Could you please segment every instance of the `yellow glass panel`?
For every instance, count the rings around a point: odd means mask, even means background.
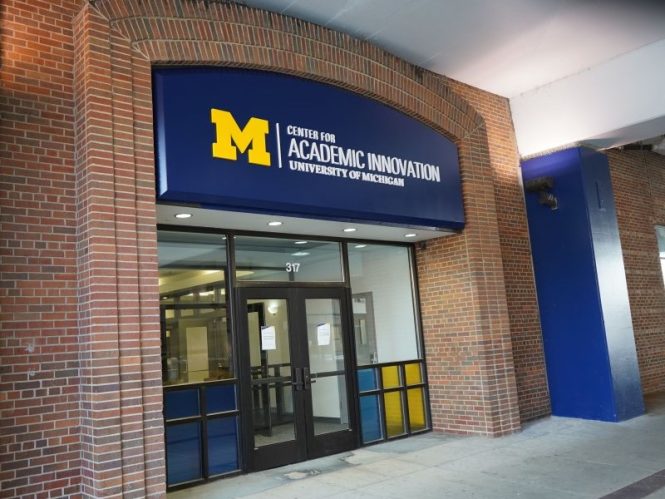
[[[399,371],[398,366],[387,366],[382,368],[382,374],[383,388],[392,388],[401,386],[399,375]]]
[[[402,406],[401,392],[390,392],[384,394],[384,404],[386,423],[386,428],[388,437],[398,436],[404,433],[404,424]]]
[[[412,432],[426,429],[425,410],[423,388],[416,388],[414,389],[408,389],[407,394],[409,414],[409,427]]]
[[[420,363],[414,363],[405,365],[405,369],[406,385],[412,385],[422,383],[422,378],[420,366]]]

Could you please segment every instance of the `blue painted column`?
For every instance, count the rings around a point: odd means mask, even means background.
[[[625,273],[608,162],[605,155],[586,148],[573,148],[522,162],[526,203],[552,408],[553,415],[610,421],[620,421],[643,414],[644,408]]]

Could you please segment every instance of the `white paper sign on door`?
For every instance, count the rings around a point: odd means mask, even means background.
[[[317,325],[317,342],[319,346],[326,346],[330,344],[331,334],[331,327],[330,323],[325,323]]]
[[[274,326],[261,326],[261,342],[262,350],[276,350],[276,331]]]

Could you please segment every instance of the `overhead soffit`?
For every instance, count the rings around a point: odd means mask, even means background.
[[[366,40],[419,66],[509,99],[520,156],[527,157],[578,144],[599,148],[614,147],[664,134],[665,129],[659,125],[665,118],[665,101],[661,80],[665,80],[665,0],[417,0],[244,0],[245,4],[307,20]]]
[[[510,98],[591,67],[620,55],[665,38],[665,2],[650,0],[501,0],[418,0],[406,2],[402,0],[244,0],[246,4],[300,18],[367,40],[417,65],[490,92]]]

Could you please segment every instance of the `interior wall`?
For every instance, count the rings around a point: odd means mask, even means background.
[[[410,263],[407,249],[396,252],[396,248],[375,246],[371,245],[363,251],[356,250],[350,251],[349,260],[352,294],[369,292],[372,294],[373,314],[376,335],[377,357],[376,362],[383,363],[402,360],[419,359],[419,339],[416,332]]]

